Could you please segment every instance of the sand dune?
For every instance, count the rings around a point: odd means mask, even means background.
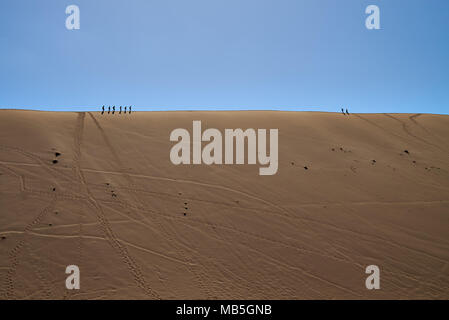
[[[230,112],[143,112],[124,115],[102,115],[98,112],[72,113],[0,110],[0,299],[290,299],[449,299],[449,116],[420,114],[356,114],[349,116],[333,113],[244,111]],[[279,128],[279,171],[273,176],[258,176],[258,165],[176,166],[170,162],[170,132],[177,128],[191,129],[193,120],[201,120],[205,128]],[[81,290],[66,290],[65,267],[76,264],[81,270]],[[381,290],[367,290],[365,286],[367,265],[379,265],[381,272]]]

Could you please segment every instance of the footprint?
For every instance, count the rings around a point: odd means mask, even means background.
[[[345,153],[349,153],[353,151],[349,150],[346,150],[342,147],[340,147],[339,150],[344,152]]]

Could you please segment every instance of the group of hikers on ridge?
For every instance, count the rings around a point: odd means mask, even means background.
[[[105,112],[105,107],[103,104],[101,114],[103,115]],[[111,106],[108,106],[108,110],[107,112],[108,114],[111,113]],[[121,114],[122,112],[122,106],[120,106],[119,109],[118,113]],[[115,114],[115,106],[113,106],[112,109],[112,114]],[[132,106],[129,106],[129,114],[131,114],[132,110]],[[124,112],[126,115],[127,111],[127,106],[125,106],[124,108]]]
[[[348,109],[344,110],[344,108],[341,108],[341,111],[343,115],[349,115],[349,113]],[[105,107],[103,104],[101,114],[103,115],[105,112]],[[108,114],[111,113],[111,106],[108,106],[108,110],[107,112]],[[115,106],[113,106],[112,109],[112,114],[115,114]],[[119,107],[119,112],[117,113],[121,114],[122,112],[122,106]],[[131,114],[132,110],[132,106],[129,106],[129,114]],[[126,115],[127,111],[127,106],[125,106],[124,108],[124,112]]]

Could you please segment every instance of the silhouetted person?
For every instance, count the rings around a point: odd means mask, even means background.
[[[113,106],[113,110],[112,114],[116,113],[115,112],[115,106]]]
[[[108,110],[108,115],[110,112],[111,107],[109,105]]]
[[[125,106],[124,112],[126,115],[127,111],[127,106]]]
[[[131,107],[133,106],[129,106],[129,114],[131,114]]]
[[[102,107],[102,113],[101,113],[103,116],[105,109],[104,104]]]
[[[349,115],[348,109],[346,109],[346,114]]]
[[[120,106],[120,109],[119,114],[123,113],[122,112],[122,106]]]
[[[341,111],[344,116],[345,114],[343,107],[342,109],[341,107]]]

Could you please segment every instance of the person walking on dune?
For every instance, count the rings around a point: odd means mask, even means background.
[[[124,111],[125,115],[127,112],[127,106],[125,106]]]
[[[115,114],[115,106],[113,106],[113,110],[112,114]]]
[[[103,104],[102,109],[101,115],[102,114],[103,115],[105,111],[105,107]]]
[[[346,109],[346,114],[349,115],[348,109]]]
[[[122,112],[122,106],[120,106],[119,114],[123,113]]]
[[[342,109],[341,107],[341,111],[344,116],[345,114],[343,107]]]
[[[133,106],[129,106],[129,114],[131,114],[131,107]]]
[[[111,110],[110,111],[111,107],[109,105],[108,108],[108,114],[109,114]]]

